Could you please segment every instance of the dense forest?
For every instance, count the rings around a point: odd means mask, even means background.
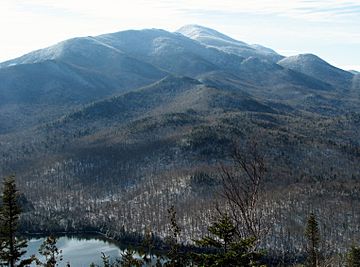
[[[249,145],[246,155],[243,151],[235,149],[232,155],[234,165],[228,166],[222,165],[219,170],[219,177],[218,181],[204,173],[199,173],[192,177],[194,183],[203,183],[208,185],[216,182],[218,199],[211,201],[213,205],[203,217],[205,230],[201,231],[200,237],[192,235],[190,242],[184,238],[183,231],[174,205],[158,212],[166,213],[166,235],[162,237],[156,235],[150,226],[144,220],[145,232],[127,232],[124,228],[120,231],[113,230],[105,233],[108,237],[128,244],[129,248],[122,253],[121,258],[111,260],[106,254],[102,253],[103,267],[138,266],[315,266],[358,266],[360,262],[360,247],[356,247],[355,243],[346,250],[341,250],[328,240],[330,231],[326,231],[326,227],[331,227],[320,221],[313,211],[309,213],[306,221],[302,226],[303,237],[299,240],[294,240],[299,236],[291,236],[291,232],[283,233],[285,226],[273,219],[274,203],[270,203],[269,199],[264,198],[266,182],[265,177],[267,170],[263,155],[258,151],[258,143],[254,142]],[[57,248],[56,244],[57,238],[51,233],[45,240],[38,250],[45,260],[44,263],[33,255],[29,258],[21,257],[26,253],[27,242],[24,236],[32,228],[26,214],[34,208],[17,189],[14,176],[4,178],[0,215],[0,259],[5,266],[28,266],[32,264],[49,267],[58,265],[62,260],[62,251]],[[91,228],[82,226],[64,231],[102,231],[95,227]],[[141,248],[141,258],[135,257],[135,251],[130,248],[131,244]],[[54,227],[50,225],[46,227],[53,233],[62,230],[61,226]],[[302,243],[304,248],[284,247],[296,243]],[[289,220],[290,210],[283,210],[284,220]],[[273,224],[278,228],[283,235],[275,234]],[[278,247],[272,248],[269,244],[282,245],[282,251]]]

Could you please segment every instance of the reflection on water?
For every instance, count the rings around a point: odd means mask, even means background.
[[[97,238],[86,239],[82,238],[74,237],[60,237],[57,242],[57,247],[62,250],[63,260],[58,266],[66,266],[66,263],[69,262],[71,267],[88,267],[93,261],[96,265],[101,263],[101,252],[103,252],[107,255],[112,259],[119,258],[121,251],[116,245],[101,239]],[[33,238],[28,241],[27,253],[26,256],[29,256],[34,254],[41,259],[38,250],[45,238]]]

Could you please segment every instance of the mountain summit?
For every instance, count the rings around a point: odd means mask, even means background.
[[[205,39],[203,40],[210,39],[216,39],[229,42],[229,43],[233,43],[242,44],[247,47],[247,45],[245,42],[239,41],[232,38],[213,29],[198,25],[194,24],[191,24],[183,26],[181,28],[176,31],[177,32],[182,34],[192,39],[198,40]]]
[[[274,50],[264,47],[260,45],[250,45],[244,42],[236,40],[215,30],[205,27],[198,25],[186,25],[177,30],[177,32],[182,34],[187,37],[197,41],[209,47],[213,47],[225,52],[235,54],[241,56],[245,58],[253,56],[276,62],[284,57],[278,54]]]
[[[322,59],[315,55],[311,54],[299,54],[299,55],[287,57],[279,61],[278,64],[282,66],[307,75],[316,78],[325,82],[329,83],[335,87],[344,88],[348,87],[351,82],[353,75],[352,73],[343,70],[335,67],[331,65]]]

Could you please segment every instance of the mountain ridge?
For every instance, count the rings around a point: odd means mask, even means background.
[[[0,76],[2,80],[0,87],[1,103],[13,99],[0,109],[11,116],[10,110],[16,111],[9,105],[20,104],[24,101],[29,104],[35,104],[41,100],[50,117],[63,114],[66,109],[72,110],[81,105],[150,84],[170,74],[188,76],[196,79],[198,75],[206,77],[209,84],[214,84],[206,73],[230,73],[236,81],[232,86],[239,86],[251,97],[277,99],[287,101],[288,95],[297,102],[306,100],[315,90],[331,91],[337,88],[340,94],[345,89],[355,92],[358,85],[357,80],[344,71],[337,69],[315,56],[303,56],[284,58],[272,50],[258,46],[258,49],[211,29],[197,25],[187,25],[173,33],[158,29],[133,30],[123,31],[91,37],[72,38],[49,47],[26,54],[18,58],[0,63]],[[33,117],[36,112],[30,112],[32,117],[18,110],[13,115],[16,122],[12,127],[6,121],[6,116],[0,116],[0,131],[12,131],[19,127],[25,127],[44,120],[46,116]],[[58,112],[46,104],[67,103],[67,108],[58,107]],[[304,61],[307,65],[306,70],[298,67],[300,58],[310,58]],[[220,45],[209,45],[206,40],[213,39],[220,40]],[[249,51],[253,51],[250,56],[238,49],[239,45]],[[228,45],[235,45],[234,51],[227,51]],[[326,74],[329,70],[336,74],[329,78]],[[320,76],[313,72],[313,69],[320,70]],[[199,35],[206,39],[196,40]],[[289,101],[280,103],[289,106]],[[195,35],[188,37],[195,30]],[[267,51],[264,57],[263,50]],[[216,82],[219,87],[219,79]],[[272,59],[267,58],[270,54]]]

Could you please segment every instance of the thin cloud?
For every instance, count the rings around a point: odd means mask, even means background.
[[[311,20],[324,21],[347,17],[350,19],[360,16],[360,6],[359,2],[353,1],[331,0],[314,1],[294,0],[285,1],[281,0],[259,0],[261,1],[245,0],[240,1],[224,0],[209,4],[209,1],[204,0],[194,1],[186,0],[181,2],[182,7],[186,6],[188,11],[195,10],[202,10],[202,12],[212,12],[216,11],[221,12],[236,13],[240,13],[274,15],[287,17],[291,17],[299,19],[306,19]]]
[[[59,12],[80,15],[113,18],[118,18],[125,15],[138,16],[144,15],[149,16],[168,13],[173,14],[185,11],[219,12],[259,14],[270,14],[274,15],[322,21],[331,19],[360,16],[360,5],[358,1],[344,0],[319,0],[315,1],[297,0],[259,0],[255,1],[251,0],[243,0],[239,1],[231,0],[214,1],[204,0],[185,0],[181,1],[175,0],[161,0],[157,1],[139,0],[128,1],[126,2],[115,0],[89,1],[82,1],[64,0],[60,1],[44,0],[39,0],[35,1],[31,0],[16,1],[12,0],[21,8],[34,12]]]

